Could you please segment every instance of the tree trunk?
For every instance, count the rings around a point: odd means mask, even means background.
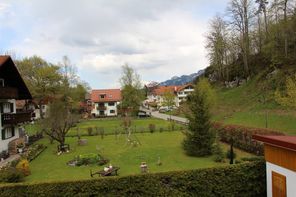
[[[249,75],[249,67],[248,63],[249,53],[249,34],[248,30],[249,26],[248,15],[248,0],[244,0],[243,5],[243,22],[244,30],[243,34],[244,50],[244,63],[245,71],[247,78]]]
[[[285,0],[284,3],[284,43],[285,47],[284,45],[285,52],[285,56],[287,59],[288,55],[288,43],[287,28],[287,4],[288,0]]]

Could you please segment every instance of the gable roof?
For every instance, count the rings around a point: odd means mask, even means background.
[[[121,101],[121,90],[119,89],[100,89],[98,90],[92,90],[91,95],[91,101],[94,102],[116,102]],[[103,98],[100,97],[100,95],[105,95],[105,97]]]
[[[267,144],[291,150],[296,151],[296,136],[276,136],[258,135],[253,135],[252,138],[256,140],[260,141]]]
[[[162,95],[166,92],[170,92],[175,93],[181,91],[187,87],[192,86],[193,88],[193,84],[185,84],[187,85],[175,86],[159,86],[152,91],[152,94],[155,95]]]
[[[15,88],[19,89],[18,90],[18,98],[14,98],[17,99],[32,99],[31,93],[30,92],[20,74],[18,70],[15,65],[10,56],[0,56],[0,78],[4,79],[5,86]]]

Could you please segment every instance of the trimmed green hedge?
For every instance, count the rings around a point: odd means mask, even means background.
[[[264,151],[263,147],[263,143],[257,141],[252,139],[252,135],[256,134],[267,135],[285,135],[285,134],[279,131],[269,130],[271,129],[257,128],[248,127],[237,125],[225,125],[218,123],[214,123],[212,127],[216,130],[219,135],[221,141],[227,143],[231,143],[231,139],[233,139],[234,144],[234,147],[238,148],[247,152],[252,153],[258,155],[263,155]]]
[[[266,196],[265,163],[262,159],[262,161],[251,162],[223,167],[173,172],[140,175],[121,177],[115,177],[75,181],[37,183],[23,183],[0,185],[0,191],[1,197],[26,196],[113,196],[207,196],[211,197],[222,196]]]

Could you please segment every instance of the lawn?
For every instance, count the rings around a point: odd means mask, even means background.
[[[215,163],[212,156],[210,157],[198,158],[186,156],[183,151],[181,145],[184,135],[180,132],[174,132],[140,133],[135,135],[141,144],[136,147],[127,144],[125,134],[118,137],[114,135],[105,136],[102,140],[100,136],[88,136],[83,138],[88,140],[88,144],[85,146],[77,146],[77,137],[69,137],[65,140],[70,144],[71,149],[70,153],[66,153],[59,156],[55,154],[57,144],[49,144],[49,142],[46,138],[39,142],[47,145],[48,147],[42,154],[30,163],[31,175],[25,178],[27,182],[37,181],[60,180],[71,180],[90,179],[90,169],[94,171],[103,169],[103,166],[91,166],[75,167],[67,166],[66,162],[72,160],[76,155],[90,153],[97,153],[99,149],[103,156],[109,159],[112,165],[120,167],[119,174],[121,176],[139,174],[140,170],[139,166],[142,161],[147,162],[150,173],[159,172],[181,170],[204,168],[225,165],[229,165],[226,163]],[[250,157],[250,154],[236,150],[238,157]],[[162,165],[161,166],[157,165],[158,158],[160,158]],[[225,151],[229,146],[223,145]]]
[[[94,128],[104,129],[104,133],[107,134],[114,134],[117,130],[118,134],[119,132],[123,132],[122,125],[122,120],[119,118],[115,118],[113,119],[99,119],[81,120],[81,122],[77,124],[77,126],[73,128],[69,131],[68,136],[70,136],[77,135],[78,131],[77,127],[78,129],[79,127],[79,134],[82,135],[87,135],[88,133],[88,128],[92,128],[93,131],[92,134],[96,134],[96,129]],[[142,132],[149,132],[149,125],[151,124],[155,125],[155,130],[158,131],[161,129],[165,131],[170,129],[170,122],[164,120],[153,118],[137,118],[132,120],[132,127],[133,131]],[[29,124],[24,127],[29,135],[35,134],[39,129],[40,131],[40,127],[38,122],[34,123],[36,124]],[[181,125],[176,125],[176,129],[180,129]]]

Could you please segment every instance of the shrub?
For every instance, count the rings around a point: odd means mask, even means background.
[[[0,162],[1,160],[2,159],[6,159],[10,156],[9,155],[8,151],[2,151],[0,154]]]
[[[161,126],[159,129],[159,132],[163,132],[164,130]]]
[[[232,138],[233,140],[233,146],[240,149],[244,150],[244,151],[258,155],[263,155],[263,144],[259,142],[252,139],[252,135],[257,134],[267,135],[265,134],[274,135],[283,135],[285,134],[281,132],[268,129],[254,128],[247,127],[235,125],[223,125],[219,123],[215,123],[214,125],[213,123],[213,128],[215,129],[219,136],[222,142],[228,143],[228,145],[231,141]]]
[[[155,124],[149,124],[148,126],[150,133],[154,133],[156,129],[156,128]]]
[[[65,181],[38,183],[20,183],[0,186],[1,197],[12,196],[57,196],[62,194],[64,196],[207,196],[211,197],[220,196],[238,196],[242,197],[253,196],[266,196],[265,161],[259,161],[257,162],[249,162],[235,165],[213,168],[183,171],[128,176],[122,177],[113,177],[101,179],[97,179]]]
[[[24,176],[26,176],[30,175],[29,162],[27,159],[22,159],[22,161],[21,159],[17,165],[16,164],[16,169],[24,174]]]
[[[32,161],[33,160],[44,151],[47,147],[42,144],[36,144],[29,146],[29,147],[26,153],[25,154],[25,155],[29,161]]]
[[[66,164],[75,166],[90,165],[94,164],[99,165],[103,165],[107,163],[108,161],[108,160],[104,158],[99,154],[89,153],[91,154],[85,154],[77,156],[77,157],[73,160],[70,161]]]
[[[223,162],[225,157],[225,155],[221,146],[219,142],[215,142],[217,143],[213,144],[212,151],[214,155],[214,161],[217,162]]]
[[[23,180],[24,176],[24,174],[16,169],[17,168],[10,167],[6,167],[0,170],[0,182],[9,183],[14,183],[21,182]],[[1,194],[2,197],[2,192],[0,192]]]
[[[91,136],[93,135],[93,128],[92,127],[88,127],[87,130],[88,135]]]

